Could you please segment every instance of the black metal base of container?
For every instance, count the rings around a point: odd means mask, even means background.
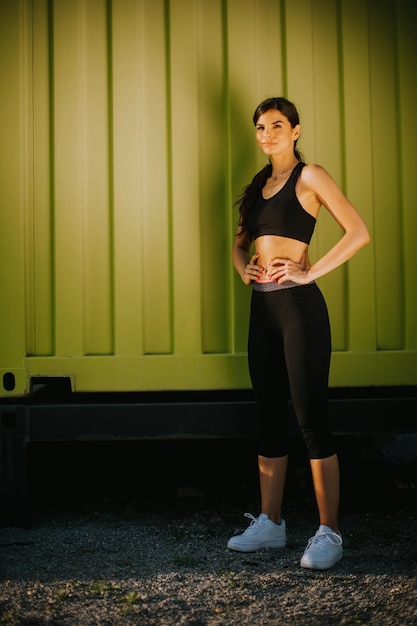
[[[3,400],[0,406],[0,522],[23,527],[29,524],[27,476],[27,446],[33,442],[89,442],[164,439],[207,439],[255,437],[255,405],[252,392],[247,390],[200,392],[170,392],[106,393],[100,394],[72,393],[67,380],[54,379],[50,381],[42,381],[30,396],[23,399]],[[330,390],[329,411],[333,429],[336,435],[388,434],[417,432],[417,388],[413,387],[389,388],[342,388]],[[295,436],[299,434],[290,402],[290,435]]]

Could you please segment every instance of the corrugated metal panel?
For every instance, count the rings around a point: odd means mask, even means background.
[[[25,323],[27,313],[25,287],[26,275],[25,264],[28,242],[26,235],[27,213],[31,206],[32,175],[31,164],[31,72],[30,66],[31,54],[31,37],[29,7],[21,2],[11,3],[2,0],[0,22],[0,76],[1,86],[0,109],[1,136],[0,149],[0,267],[0,355],[2,367],[2,379],[7,388],[13,388],[14,380],[18,391],[24,391],[26,384],[26,373],[23,367],[26,345]]]
[[[250,387],[245,356],[250,290],[242,285],[231,265],[230,254],[237,218],[232,201],[264,161],[255,144],[250,117],[261,98],[284,94],[298,104],[304,129],[300,146],[306,160],[324,165],[360,210],[371,230],[372,242],[346,265],[320,280],[329,305],[333,331],[332,386],[417,384],[417,306],[414,252],[417,221],[413,195],[414,171],[412,155],[417,136],[411,115],[416,93],[415,68],[417,48],[414,32],[417,14],[415,3],[404,0],[259,0],[44,0],[0,0],[1,126],[1,262],[6,271],[1,272],[0,372],[3,378],[2,396],[24,394],[32,376],[71,376],[74,390],[225,389]],[[310,250],[313,259],[327,250],[341,233],[324,210]]]

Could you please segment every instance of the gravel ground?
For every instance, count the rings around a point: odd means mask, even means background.
[[[194,451],[179,449],[171,443],[171,455],[154,447],[144,455],[138,446],[132,455],[124,449],[117,459],[118,473],[114,468],[116,456],[110,448],[93,453],[92,448],[77,452],[74,468],[74,451],[55,450],[51,457],[42,448],[31,466],[32,518],[28,528],[0,527],[0,624],[10,626],[21,625],[88,626],[97,625],[260,625],[301,626],[365,624],[379,626],[417,625],[417,543],[415,467],[383,462],[372,450],[361,450],[359,459],[342,455],[342,489],[341,528],[345,545],[344,559],[331,570],[319,573],[298,567],[307,539],[316,531],[317,517],[307,470],[299,458],[290,469],[285,501],[288,547],[248,554],[235,553],[226,549],[228,537],[246,526],[245,510],[257,514],[258,499],[256,469],[254,463],[243,463],[251,452],[245,444],[236,443],[233,456],[228,450],[230,443],[216,448],[213,463],[213,444],[188,444]],[[162,479],[154,467],[161,462],[173,468]]]

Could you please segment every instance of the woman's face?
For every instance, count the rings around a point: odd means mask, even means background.
[[[300,134],[301,128],[298,123],[293,129],[287,117],[277,109],[271,109],[262,114],[258,119],[256,125],[256,139],[259,146],[267,156],[277,155],[284,153],[288,150],[294,151],[294,143]]]

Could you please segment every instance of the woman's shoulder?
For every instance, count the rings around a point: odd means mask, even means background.
[[[331,179],[330,175],[324,167],[318,164],[304,164],[300,176],[302,182],[308,186],[313,187],[320,184],[327,182]]]
[[[324,167],[318,164],[314,163],[304,163],[303,161],[303,167],[302,169],[303,175],[316,175],[322,173],[327,173]]]

